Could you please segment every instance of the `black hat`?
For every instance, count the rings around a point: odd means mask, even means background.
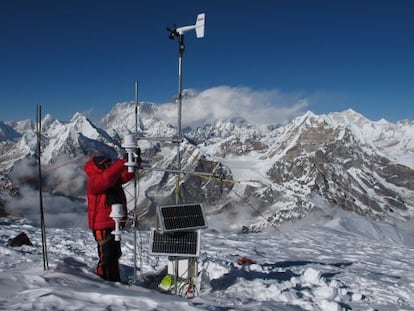
[[[104,169],[108,167],[111,163],[111,159],[105,156],[95,156],[93,160],[95,165],[99,168],[102,169]]]

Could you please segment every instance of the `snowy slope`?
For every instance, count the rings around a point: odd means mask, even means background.
[[[272,228],[256,234],[218,233],[226,225],[220,217],[208,219],[211,230],[202,233],[202,252],[198,261],[201,283],[198,296],[193,299],[186,299],[179,296],[160,293],[156,288],[160,278],[164,276],[167,258],[148,256],[148,231],[140,231],[138,237],[138,266],[143,268],[137,273],[137,284],[128,284],[133,278],[133,235],[131,229],[123,231],[121,265],[122,283],[103,282],[92,272],[97,260],[95,243],[90,232],[82,227],[56,228],[46,217],[49,266],[50,270],[43,272],[40,230],[23,220],[1,218],[0,241],[0,309],[7,310],[197,310],[321,310],[325,311],[354,310],[414,310],[414,271],[414,246],[413,231],[408,232],[391,224],[370,221],[365,218],[328,208],[331,220],[327,222],[317,216],[303,220],[301,224],[286,226],[279,231]],[[22,231],[27,233],[35,246],[7,247],[7,241]],[[241,266],[235,261],[244,256],[254,260],[254,264]],[[84,215],[77,215],[78,220]]]

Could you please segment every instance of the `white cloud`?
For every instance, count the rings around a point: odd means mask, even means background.
[[[55,166],[43,168],[43,190],[42,195],[45,217],[48,226],[55,227],[86,226],[87,213],[86,202],[82,199],[78,199],[85,197],[86,189],[86,177],[82,170],[82,165],[78,162],[70,162],[66,155],[62,155],[56,158]],[[35,225],[39,225],[40,221],[40,205],[39,192],[37,188],[38,182],[37,162],[33,159],[25,159],[16,163],[10,175],[15,184],[19,185],[19,190],[20,196],[9,201],[7,204],[8,209],[15,215],[23,216]]]
[[[205,90],[188,99],[183,99],[182,108],[182,126],[197,126],[215,120],[230,119],[236,117],[240,117],[252,123],[259,125],[281,124],[285,123],[294,117],[302,113],[304,109],[308,104],[307,100],[302,98],[297,94],[284,94],[277,90],[255,90],[245,87],[236,87],[220,86]],[[177,108],[175,103],[166,103],[161,106],[158,113],[160,118],[172,124],[177,124]]]

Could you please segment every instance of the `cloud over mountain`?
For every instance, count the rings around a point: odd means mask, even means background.
[[[211,88],[198,93],[189,90],[191,96],[183,96],[182,109],[183,110],[182,121],[183,126],[189,126],[193,127],[220,119],[230,119],[238,117],[246,120],[251,123],[264,125],[277,124],[282,124],[295,117],[303,113],[308,104],[307,100],[302,98],[297,94],[284,94],[277,90],[255,90],[245,87],[240,87],[218,86],[220,87]],[[158,117],[175,125],[177,117],[177,110],[176,103],[169,103],[161,104],[158,110]]]

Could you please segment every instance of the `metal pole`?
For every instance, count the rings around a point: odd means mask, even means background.
[[[178,103],[177,116],[177,136],[178,140],[177,145],[177,163],[176,186],[176,204],[178,204],[180,200],[180,181],[181,161],[180,146],[182,135],[181,125],[182,121],[181,122],[182,108],[182,60],[185,46],[184,45],[184,35],[179,33],[179,39],[178,41],[179,47],[178,70],[178,94],[177,99]],[[174,291],[177,296],[178,290],[178,271],[179,261],[177,256],[175,259],[175,274]]]
[[[185,47],[184,44],[184,35],[180,33],[179,38],[179,52],[178,73],[178,113],[177,118],[178,116],[177,129],[177,135],[180,140],[181,138],[182,132],[181,128],[182,104],[182,60]]]
[[[138,81],[135,81],[135,133],[137,136],[138,132],[138,105],[139,107],[138,100]]]
[[[171,31],[169,39],[173,39],[178,36],[179,42],[178,78],[178,89],[177,104],[178,108],[177,117],[177,157],[176,190],[176,204],[180,203],[180,188],[181,166],[181,160],[180,147],[182,140],[182,130],[181,126],[182,120],[181,121],[182,113],[182,60],[184,52],[185,47],[184,42],[184,36],[183,32],[192,29],[196,29],[197,37],[204,37],[204,13],[197,16],[196,24],[192,26],[186,26],[174,29],[174,30],[167,28],[167,30]],[[177,288],[179,268],[179,262],[178,257],[175,257],[175,283],[174,289],[176,295],[177,293]],[[190,261],[188,258],[188,263],[190,266]],[[195,265],[191,264],[192,268]],[[202,27],[201,29],[198,27]]]
[[[133,215],[134,219],[133,221],[134,235],[134,262],[133,283],[135,284],[137,280],[137,171],[135,172],[134,185],[134,211]],[[135,81],[135,135],[139,134],[138,133],[138,83],[139,82]]]
[[[178,99],[177,97],[178,102],[177,125],[177,136],[178,140],[177,147],[177,170],[180,171],[181,169],[181,163],[180,144],[182,137],[182,129],[181,125],[182,121],[181,119],[182,117],[182,60],[185,47],[184,42],[184,34],[179,34],[179,48],[178,71]],[[176,204],[178,204],[180,200],[180,176],[179,172],[176,176]]]
[[[149,171],[158,171],[171,173],[180,174],[185,174],[190,175],[197,176],[197,175],[210,177],[219,179],[221,176],[213,173],[201,172],[185,170],[167,169],[156,167],[147,167],[149,168],[144,168],[144,170]]]
[[[45,271],[49,269],[48,262],[47,247],[45,227],[42,190],[42,182],[41,159],[41,106],[37,104],[36,119],[37,145],[38,175],[39,198],[40,212],[41,231],[42,243],[43,262],[43,266]]]

